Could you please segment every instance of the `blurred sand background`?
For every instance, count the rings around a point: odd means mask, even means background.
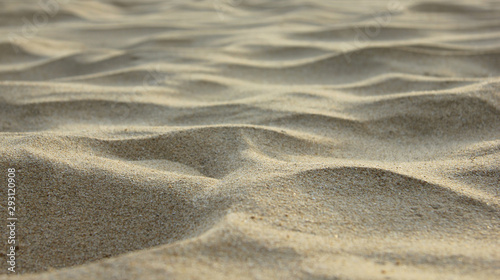
[[[102,0],[0,1],[0,9],[0,162],[2,183],[0,203],[3,217],[7,218],[7,168],[17,169],[17,267],[18,279],[429,279],[500,279],[500,1],[422,1],[220,0],[206,1]],[[8,279],[4,253],[0,279]],[[7,250],[7,229],[3,226],[3,250]]]

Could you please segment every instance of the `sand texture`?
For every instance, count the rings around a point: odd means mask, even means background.
[[[0,209],[3,222],[1,279],[41,280],[46,279],[386,279],[500,279],[500,1],[485,0],[447,1],[393,0],[389,1],[253,0],[167,1],[154,0],[0,0]],[[8,168],[16,168],[16,277],[7,271],[7,192]]]

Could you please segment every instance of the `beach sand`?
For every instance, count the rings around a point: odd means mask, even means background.
[[[2,231],[4,251],[0,279],[455,279],[500,279],[500,1],[424,1],[218,0],[208,1],[70,0],[34,1],[0,1],[0,151]],[[15,231],[15,274],[8,271],[9,236]],[[8,168],[15,168],[15,195],[8,194]],[[15,212],[8,216],[8,197],[15,197]],[[15,230],[8,229],[8,217],[15,217]]]

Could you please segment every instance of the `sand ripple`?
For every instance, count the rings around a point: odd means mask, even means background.
[[[0,160],[2,169],[17,168],[19,191],[18,271],[26,274],[19,279],[335,279],[422,278],[496,279],[499,275],[500,197],[498,188],[500,180],[500,6],[494,1],[432,1],[401,1],[397,10],[384,1],[362,1],[354,5],[348,1],[158,1],[93,0],[61,3],[58,12],[28,35],[22,33],[23,17],[30,19],[41,10],[37,6],[8,0],[0,5]]]

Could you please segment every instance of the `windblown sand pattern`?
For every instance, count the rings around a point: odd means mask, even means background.
[[[7,168],[17,169],[17,272],[20,279],[449,279],[500,279],[500,1],[419,1],[225,0],[203,1],[61,0],[52,14],[42,9],[38,1],[9,1],[0,1],[0,162],[2,182],[7,181]],[[2,183],[1,216],[7,218],[7,189]],[[4,252],[7,248],[7,230],[3,224]],[[0,273],[8,274],[5,258]]]

